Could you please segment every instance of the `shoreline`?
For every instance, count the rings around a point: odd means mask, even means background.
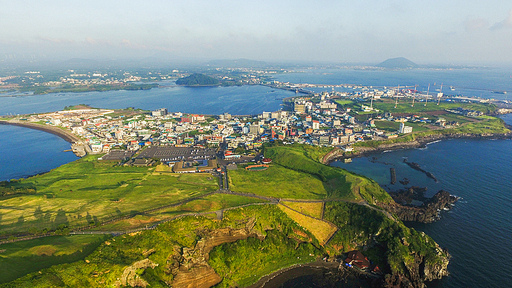
[[[332,275],[332,279],[329,280],[325,279],[330,283],[334,278],[337,284],[340,281],[344,281],[346,285],[342,287],[352,287],[357,284],[358,287],[365,287],[364,284],[368,285],[370,278],[365,274],[354,269],[349,269],[343,266],[338,262],[326,262],[318,258],[316,261],[302,264],[295,264],[291,266],[283,268],[261,277],[258,281],[251,285],[247,286],[249,288],[258,288],[281,287],[289,281],[305,276],[318,276],[327,272]],[[374,275],[375,279],[379,278]]]
[[[55,127],[51,126],[33,123],[27,122],[28,123],[17,121],[8,120],[10,121],[2,120],[0,120],[0,125],[9,125],[28,128],[42,131],[56,135],[68,142],[68,143],[73,144],[81,141],[78,137],[71,133]]]
[[[299,264],[295,264],[288,267],[283,268],[261,277],[258,281],[251,285],[246,288],[263,288],[270,283],[275,284],[272,286],[276,286],[276,282],[283,282],[278,284],[280,285],[284,284],[287,280],[294,279],[292,278],[286,277],[285,273],[298,269],[308,268],[317,269],[336,269],[339,267],[339,263],[335,262],[325,262],[321,260],[317,260],[309,263]],[[286,278],[288,279],[281,279]]]
[[[332,162],[339,160],[350,158],[355,158],[367,156],[372,154],[398,150],[409,149],[423,148],[430,144],[444,140],[457,139],[494,140],[492,139],[503,140],[507,140],[512,139],[512,132],[502,134],[469,134],[463,133],[430,135],[407,142],[402,142],[380,145],[376,147],[354,147],[355,152],[347,153],[342,150],[343,149],[336,148],[323,157],[321,162],[326,165],[328,165]],[[512,128],[507,125],[509,129]]]

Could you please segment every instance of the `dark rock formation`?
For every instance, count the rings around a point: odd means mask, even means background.
[[[407,271],[402,274],[389,274],[385,275],[382,287],[390,288],[406,288],[426,287],[425,282],[436,280],[449,275],[447,268],[451,257],[446,250],[444,250],[436,244],[437,254],[439,261],[433,262],[428,262],[425,258],[418,255],[414,255],[414,262],[411,266],[406,265]]]
[[[459,199],[455,196],[451,195],[447,192],[442,190],[437,193],[431,198],[425,198],[424,195],[426,188],[412,187],[405,191],[395,192],[390,192],[390,194],[397,203],[385,204],[380,204],[379,206],[396,215],[403,221],[410,221],[426,223],[434,222],[440,218],[439,214],[440,210],[446,209],[450,209],[452,204]],[[424,202],[421,206],[414,206],[410,204],[414,201],[413,200]]]

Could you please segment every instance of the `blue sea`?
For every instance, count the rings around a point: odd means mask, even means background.
[[[43,131],[8,125],[0,125],[0,181],[22,178],[45,172],[75,160],[78,159],[72,152],[63,152],[70,149],[70,144],[58,136]]]
[[[281,109],[282,99],[297,95],[293,92],[271,88],[263,86],[236,86],[234,87],[199,87],[195,88],[181,87],[156,88],[151,90],[94,92],[82,93],[60,93],[40,95],[9,97],[0,97],[0,115],[12,115],[49,112],[61,110],[66,106],[81,104],[86,104],[93,107],[119,109],[130,107],[152,110],[160,108],[166,108],[171,112],[177,112],[219,115],[225,112],[237,115],[257,114],[266,111],[276,111]],[[77,159],[72,152],[62,152],[70,148],[69,143],[54,135],[41,131],[4,125],[0,125],[0,181],[25,177],[45,172]]]
[[[431,287],[507,287],[512,283],[512,271],[509,264],[512,257],[512,140],[462,140],[458,139],[433,143],[424,148],[389,152],[355,159],[349,164],[337,163],[333,164],[375,179],[388,191],[403,188],[401,184],[390,185],[389,167],[395,167],[398,181],[408,177],[411,185],[427,187],[427,197],[442,189],[461,197],[451,211],[443,211],[441,220],[431,224],[406,224],[428,234],[443,247],[447,248],[453,257],[449,266],[450,276],[427,285]],[[21,97],[0,97],[0,115],[48,112],[58,110],[68,105],[85,104],[103,108],[120,108],[133,107],[146,109],[167,108],[171,111],[210,114],[220,114],[226,112],[233,114],[251,114],[279,110],[282,98],[296,95],[288,91],[276,90],[261,86],[242,86],[244,87],[189,88],[181,87],[154,89],[146,91],[119,91],[55,94]],[[286,82],[324,84],[356,84],[380,86],[420,85],[419,89],[424,91],[430,82],[432,93],[442,82],[445,87],[453,86],[453,90],[442,90],[448,94],[458,94],[488,98],[506,99],[512,92],[512,69],[476,69],[384,71],[372,70],[307,70],[296,73],[276,75],[275,80]],[[30,129],[0,125],[0,180],[24,177],[50,170],[77,158],[71,153],[62,151],[70,148],[68,143],[54,135]],[[404,158],[417,163],[423,168],[435,175],[439,182],[435,182],[403,163]],[[512,116],[506,115],[504,119],[512,125]],[[507,94],[497,94],[492,91],[511,91]]]
[[[162,108],[166,108],[171,112],[178,112],[216,115],[226,112],[233,114],[256,114],[266,111],[275,111],[280,110],[283,98],[295,96],[294,92],[255,85],[257,86],[211,87],[183,87],[179,86],[146,90],[128,91],[121,90],[117,91],[74,93],[53,93],[42,95],[7,97],[0,97],[0,115],[9,115],[50,112],[61,110],[66,106],[81,104],[85,104],[98,108],[121,109],[129,107],[151,110]],[[174,84],[170,81],[169,85]]]

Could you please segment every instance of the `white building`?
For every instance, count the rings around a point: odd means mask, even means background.
[[[409,126],[406,126],[403,122],[401,123],[400,124],[399,133],[404,134],[408,133],[412,133],[413,128]]]
[[[318,130],[320,127],[319,121],[315,120],[312,121],[312,126],[313,130]]]

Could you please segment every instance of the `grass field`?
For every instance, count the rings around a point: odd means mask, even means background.
[[[37,271],[54,265],[76,261],[84,258],[95,250],[104,241],[110,236],[100,235],[75,235],[73,236],[54,236],[0,245],[0,276],[0,283],[11,281],[28,273]]]
[[[353,145],[357,151],[357,147],[373,147],[375,148],[381,145],[388,144],[409,142],[417,139],[423,137],[434,135],[466,134],[479,135],[486,135],[510,133],[510,130],[504,125],[504,121],[502,119],[490,116],[481,116],[472,118],[473,120],[462,124],[458,127],[437,129],[435,130],[420,131],[407,134],[397,138],[393,139],[378,141],[366,141],[353,144]]]
[[[335,100],[336,103],[340,105],[348,105],[353,104],[353,101],[349,100]]]
[[[22,180],[15,185],[35,187],[37,193],[10,198],[1,199],[0,203],[2,207],[1,234],[7,234],[25,231],[40,231],[44,229],[54,229],[61,225],[72,227],[84,226],[105,221],[111,219],[178,202],[184,199],[214,191],[218,188],[217,179],[209,174],[176,174],[154,175],[154,168],[142,167],[124,167],[114,166],[110,163],[96,161],[94,156],[89,156],[65,165],[44,174]]]
[[[388,131],[393,132],[397,131],[399,128],[400,124],[399,122],[385,121],[375,121],[375,126],[379,129]],[[427,124],[424,124],[407,122],[404,125],[413,127],[413,132],[424,131],[430,130]]]
[[[216,194],[212,195],[209,195],[201,199],[194,200],[185,204],[173,207],[163,209],[142,215],[138,215],[132,218],[123,220],[93,228],[92,230],[103,231],[123,231],[135,229],[153,225],[154,223],[187,213],[197,213],[215,211],[223,209],[245,205],[245,204],[260,203],[267,202],[261,199],[254,198],[235,195],[223,194]]]
[[[337,227],[326,222],[308,217],[294,211],[287,207],[283,205],[278,205],[279,208],[289,216],[293,220],[313,234],[318,241],[323,245],[324,245],[331,235],[337,231]]]
[[[317,177],[282,167],[282,166],[273,164],[267,170],[259,171],[248,171],[244,169],[240,169],[229,171],[228,175],[230,180],[230,189],[237,192],[250,193],[258,195],[280,198],[301,199],[323,199],[328,195],[322,182]]]
[[[304,214],[317,218],[321,219],[322,215],[323,203],[312,203],[296,202],[282,201],[280,202],[287,206]]]
[[[333,167],[320,163],[321,156],[325,149],[312,146],[302,145],[288,145],[284,146],[274,145],[267,145],[264,150],[265,156],[273,160],[273,162],[294,171],[302,173],[304,175],[314,176],[319,179],[322,183],[329,199],[340,199],[352,201],[361,201],[365,200],[372,204],[376,200],[383,202],[392,201],[391,197],[374,181],[368,178],[351,173],[345,170]]]

